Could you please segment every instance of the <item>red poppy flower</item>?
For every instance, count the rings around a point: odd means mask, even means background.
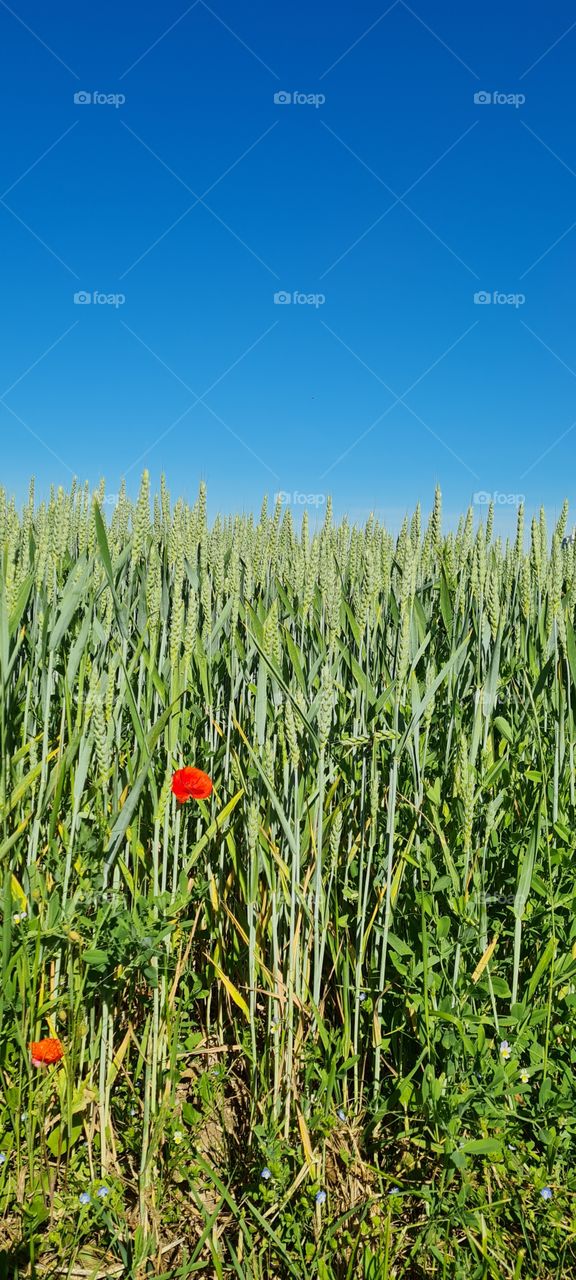
[[[178,770],[173,774],[171,788],[173,793],[180,802],[184,802],[191,798],[198,799],[205,799],[211,794],[213,787],[212,781],[206,773],[195,767],[188,766]]]
[[[59,1062],[62,1058],[64,1054],[64,1050],[60,1041],[56,1038],[44,1038],[40,1041],[31,1043],[30,1046],[33,1066],[47,1066]]]

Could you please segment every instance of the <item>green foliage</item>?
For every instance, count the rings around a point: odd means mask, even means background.
[[[445,537],[439,489],[426,526],[418,509],[396,540],[371,517],[364,529],[334,524],[329,509],[321,527],[296,529],[288,511],[207,522],[204,487],[193,507],[171,501],[164,481],[152,511],[147,474],[134,505],[122,490],[108,523],[104,489],[61,491],[19,515],[0,489],[0,832],[3,983],[0,998],[0,1207],[6,1225],[0,1277],[48,1274],[75,1263],[83,1274],[239,1277],[244,1280],[308,1276],[324,1280],[378,1280],[382,1277],[537,1280],[576,1273],[575,1074],[576,943],[575,826],[576,576],[573,550],[562,546],[566,508],[549,543],[543,511],[524,550],[524,512],[513,546],[492,538],[492,523],[474,533],[472,511]],[[209,772],[215,787],[209,799],[178,804],[170,788],[173,770],[191,764]],[[62,1039],[64,1062],[45,1070],[31,1068],[28,1043],[48,1034]]]

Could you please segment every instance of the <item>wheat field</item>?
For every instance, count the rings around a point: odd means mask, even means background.
[[[288,507],[208,520],[204,485],[193,505],[151,491],[144,472],[137,501],[76,485],[18,509],[0,489],[0,851],[2,855],[2,983],[0,1051],[0,1279],[41,1276],[269,1280],[286,1277],[531,1280],[576,1275],[575,1089],[576,923],[575,853],[576,545],[565,537],[568,508],[549,531],[544,510],[525,530],[522,506],[513,544],[493,536],[493,507],[482,524],[469,508],[454,533],[443,534],[440,491],[425,522],[418,507],[395,538],[372,516],[362,528],[334,522],[329,501],[321,523],[295,522]],[[210,797],[179,802],[171,789],[174,772],[192,765],[214,783]],[[33,1066],[29,1044],[57,1038],[64,1054],[50,1066]]]

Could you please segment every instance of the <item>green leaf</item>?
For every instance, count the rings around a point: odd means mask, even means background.
[[[83,1123],[72,1123],[69,1139],[67,1129],[63,1124],[53,1129],[46,1140],[47,1147],[55,1157],[66,1154],[79,1139],[83,1131]]]
[[[463,1142],[460,1150],[468,1154],[489,1155],[497,1155],[502,1156],[503,1152],[502,1142],[494,1138],[485,1138],[478,1140],[470,1140]]]
[[[446,631],[450,638],[452,634],[452,604],[449,586],[447,580],[444,566],[442,566],[440,580],[440,608]]]
[[[568,610],[566,610],[565,618],[566,632],[566,650],[569,667],[573,683],[576,689],[576,638]]]
[[[528,985],[526,994],[526,998],[529,1002],[534,995],[540,979],[550,964],[554,956],[557,946],[557,941],[555,937],[551,937],[548,941],[541,954]]]
[[[499,732],[509,743],[513,743],[514,739],[513,731],[508,721],[501,716],[496,716],[493,722],[494,726]]]
[[[96,948],[83,951],[83,960],[85,964],[93,968],[99,969],[103,969],[107,967],[109,962],[107,953],[100,949]]]
[[[494,645],[488,673],[484,687],[482,703],[484,714],[487,720],[490,720],[496,703],[498,679],[500,663],[501,641],[501,632],[499,629]]]
[[[49,650],[53,651],[57,649],[62,637],[68,632],[73,618],[84,595],[85,587],[89,577],[89,566],[84,556],[75,565],[70,574],[61,599],[60,612],[50,635]]]
[[[256,637],[254,631],[250,631],[251,638],[262,659],[286,695],[290,700],[294,710],[300,719],[302,720],[316,745],[318,745],[318,741],[316,733],[308,718],[301,709],[275,663],[271,658],[266,655],[263,648]]]
[[[31,589],[34,582],[34,574],[29,574],[23,580],[18,590],[10,615],[8,626],[10,638],[14,636],[19,626],[30,596]]]
[[[406,742],[413,732],[416,725],[421,719],[427,707],[442,683],[457,664],[464,652],[469,642],[470,634],[469,632],[453,654],[427,690],[418,708],[417,712],[412,718],[400,742],[398,749],[399,756],[402,752]]]

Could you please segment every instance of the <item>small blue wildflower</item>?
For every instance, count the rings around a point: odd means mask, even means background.
[[[397,1186],[393,1186],[388,1193],[389,1197],[390,1196],[400,1193],[400,1188]]]
[[[102,1186],[98,1188],[97,1193],[98,1197],[103,1198],[107,1197],[109,1194],[109,1190],[106,1186]]]
[[[264,1167],[261,1172],[261,1178],[267,1181],[272,1178],[272,1173],[268,1167]]]
[[[359,996],[358,998],[360,1002],[362,1002],[366,1000],[366,995],[364,992],[360,992]]]
[[[321,1189],[316,1193],[315,1200],[317,1204],[321,1204],[326,1201],[327,1195],[325,1190]]]
[[[79,1200],[81,1204],[86,1204],[90,1203],[91,1198],[89,1192],[82,1192],[79,1196]]]
[[[552,1189],[548,1186],[542,1188],[540,1193],[542,1197],[546,1200],[552,1199],[553,1195]]]
[[[345,1111],[341,1108],[337,1110],[337,1114],[338,1118],[342,1121],[346,1121],[346,1115]]]
[[[6,1160],[6,1155],[4,1152],[0,1152],[0,1165],[2,1165]]]

